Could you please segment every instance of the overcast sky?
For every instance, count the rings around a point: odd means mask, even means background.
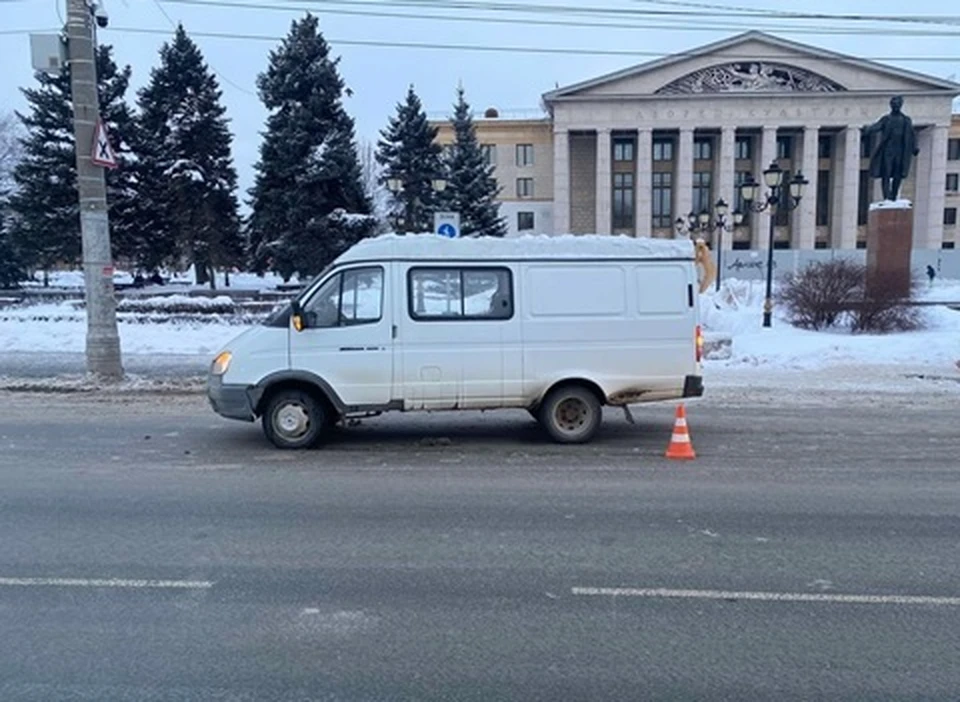
[[[722,39],[751,28],[764,29],[796,41],[869,58],[930,57],[950,60],[884,62],[943,78],[960,78],[960,24],[933,27],[934,31],[953,32],[953,36],[921,37],[898,34],[874,36],[825,32],[824,28],[863,27],[848,22],[805,20],[791,24],[785,19],[746,20],[705,9],[696,17],[574,15],[555,7],[640,11],[691,10],[687,6],[629,0],[505,0],[506,4],[550,6],[550,11],[519,13],[410,8],[411,0],[399,3],[383,0],[323,2],[275,0],[222,0],[226,3],[260,4],[258,8],[206,7],[166,0],[105,0],[111,27],[99,33],[100,42],[112,44],[118,63],[132,65],[134,89],[146,83],[160,47],[173,31],[161,8],[174,22],[182,21],[219,77],[235,137],[234,152],[244,194],[250,184],[265,113],[256,95],[255,77],[266,66],[267,54],[277,42],[197,36],[201,32],[283,37],[291,21],[309,8],[321,17],[321,28],[341,61],[341,73],[354,93],[345,106],[356,119],[358,139],[374,140],[409,84],[413,82],[429,113],[447,113],[458,81],[462,81],[471,104],[479,111],[494,105],[504,112],[518,110],[536,113],[544,91],[656,58],[652,56],[552,54],[361,46],[347,45],[345,41],[475,45],[489,47],[526,47],[596,51],[648,52],[660,56]],[[27,31],[56,31],[62,24],[65,0],[0,0],[0,113],[25,107],[18,88],[33,84]],[[956,3],[945,0],[807,0],[803,4],[773,0],[703,0],[706,4],[804,12],[936,15],[960,16]],[[614,25],[605,27],[530,24],[530,20]],[[391,18],[340,14],[345,12],[406,14]],[[134,33],[131,29],[153,29],[167,34]],[[458,17],[460,21],[424,18],[428,15]],[[419,0],[441,6],[443,0]],[[476,18],[497,19],[501,22],[483,22]]]

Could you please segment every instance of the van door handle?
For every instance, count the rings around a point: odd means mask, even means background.
[[[392,339],[397,339],[398,329],[397,325],[392,325]]]

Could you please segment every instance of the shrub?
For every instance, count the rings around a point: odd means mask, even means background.
[[[776,296],[778,303],[787,308],[790,324],[806,329],[817,330],[833,327],[862,295],[866,270],[865,266],[841,259],[810,264],[800,272],[788,275],[782,281]]]
[[[885,285],[882,277],[873,286],[869,295],[862,295],[860,300],[849,309],[849,323],[852,333],[878,333],[882,334],[917,330],[924,326],[919,308],[904,303],[903,299],[891,293],[885,292],[894,289],[894,286]],[[916,291],[916,286],[912,285],[911,295]]]

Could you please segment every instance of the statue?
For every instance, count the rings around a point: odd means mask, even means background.
[[[916,136],[911,119],[902,112],[903,98],[897,95],[890,100],[891,112],[863,130],[864,137],[876,133],[880,135],[871,155],[870,168],[870,178],[881,179],[884,200],[896,201],[903,180],[908,176],[913,156],[919,154]]]

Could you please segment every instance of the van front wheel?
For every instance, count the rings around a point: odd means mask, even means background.
[[[569,385],[554,389],[548,395],[540,407],[540,421],[555,442],[570,444],[589,442],[596,434],[600,426],[602,418],[602,407],[596,395],[588,389],[579,385]]]
[[[262,424],[265,435],[278,449],[303,449],[311,447],[317,443],[327,423],[327,413],[322,403],[305,391],[291,389],[278,392],[270,398],[262,417]]]

